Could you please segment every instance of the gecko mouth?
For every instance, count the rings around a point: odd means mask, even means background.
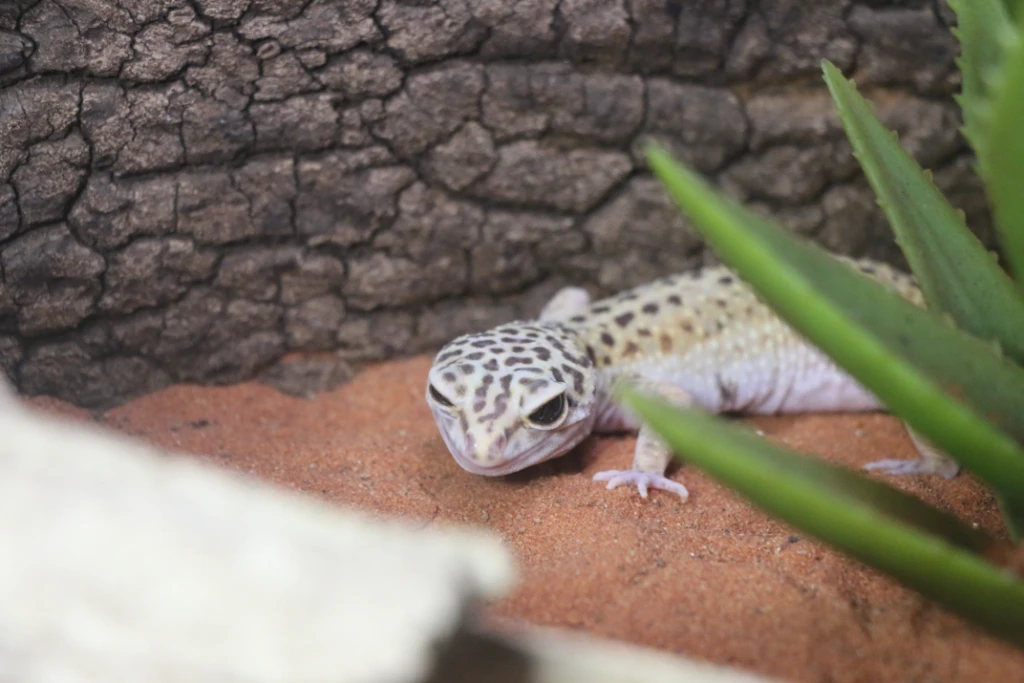
[[[433,409],[435,422],[446,446],[455,461],[465,470],[474,474],[492,477],[504,476],[565,454],[586,438],[594,421],[589,414],[564,422],[558,430],[539,432],[531,434],[536,440],[519,450],[515,446],[522,442],[522,435],[510,433],[508,437],[501,437],[488,444],[485,452],[480,448],[472,432],[467,433],[456,417],[449,412]],[[510,442],[516,451],[513,455],[507,452]]]
[[[584,431],[581,435],[579,430],[573,429],[563,434],[564,438],[555,443],[537,443],[512,457],[506,456],[504,452],[505,443],[493,444],[486,459],[473,456],[473,444],[469,436],[463,444],[464,448],[460,449],[446,433],[442,432],[449,450],[458,464],[465,470],[474,474],[493,477],[507,475],[560,456],[571,450],[587,435]]]
[[[472,457],[468,457],[452,452],[457,463],[465,470],[474,474],[486,476],[501,476],[513,473],[526,468],[533,464],[533,462],[520,462],[519,459],[502,461],[493,465],[481,465],[481,463]]]

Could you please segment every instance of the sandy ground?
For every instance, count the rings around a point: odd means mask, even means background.
[[[879,575],[768,518],[690,466],[676,472],[692,493],[688,502],[658,491],[646,503],[630,488],[608,491],[590,478],[598,470],[626,467],[630,460],[634,437],[593,438],[568,456],[503,479],[491,479],[465,473],[447,453],[422,397],[430,358],[420,357],[371,367],[340,388],[311,400],[291,398],[263,384],[249,383],[227,388],[176,386],[142,398],[104,414],[105,424],[126,433],[347,506],[420,521],[426,526],[452,522],[485,526],[504,538],[520,560],[522,583],[512,595],[488,608],[488,615],[581,630],[797,681],[1024,681],[1024,654],[980,632]],[[899,423],[890,416],[872,414],[751,419],[772,440],[852,467],[883,457],[914,457],[914,449]],[[987,529],[1001,528],[994,498],[967,475],[950,481],[924,476],[896,480],[900,487]],[[39,397],[29,401],[40,408],[89,419],[88,413]]]

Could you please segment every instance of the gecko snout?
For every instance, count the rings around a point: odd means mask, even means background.
[[[505,434],[481,436],[477,433],[476,438],[467,439],[467,448],[465,452],[469,461],[468,468],[479,473],[497,474],[496,470],[503,470],[503,466],[507,464],[508,456],[506,452],[509,442],[508,438]]]
[[[479,444],[477,452],[478,461],[483,464],[499,463],[503,461],[508,440],[506,436],[504,434],[496,436],[494,439]]]

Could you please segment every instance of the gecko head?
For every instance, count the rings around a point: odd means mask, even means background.
[[[429,373],[426,398],[445,443],[457,462],[467,471],[490,476],[504,475],[561,455],[573,448],[589,434],[595,419],[596,378],[593,363],[585,352],[579,352],[574,336],[556,323],[513,323],[485,333],[471,334],[456,339],[440,350]]]

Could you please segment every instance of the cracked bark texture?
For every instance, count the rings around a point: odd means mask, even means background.
[[[796,0],[331,0],[16,0],[0,7],[0,364],[27,394],[53,394],[83,406],[104,407],[174,381],[231,382],[249,378],[291,351],[334,351],[348,361],[364,361],[431,348],[460,333],[535,312],[540,301],[562,283],[586,284],[606,292],[702,264],[711,257],[642,166],[637,143],[653,136],[735,195],[839,252],[900,259],[820,82],[819,60],[827,57],[860,84],[907,147],[924,163],[981,234],[989,233],[983,193],[971,169],[952,96],[959,86],[948,8],[931,0],[804,2]]]

